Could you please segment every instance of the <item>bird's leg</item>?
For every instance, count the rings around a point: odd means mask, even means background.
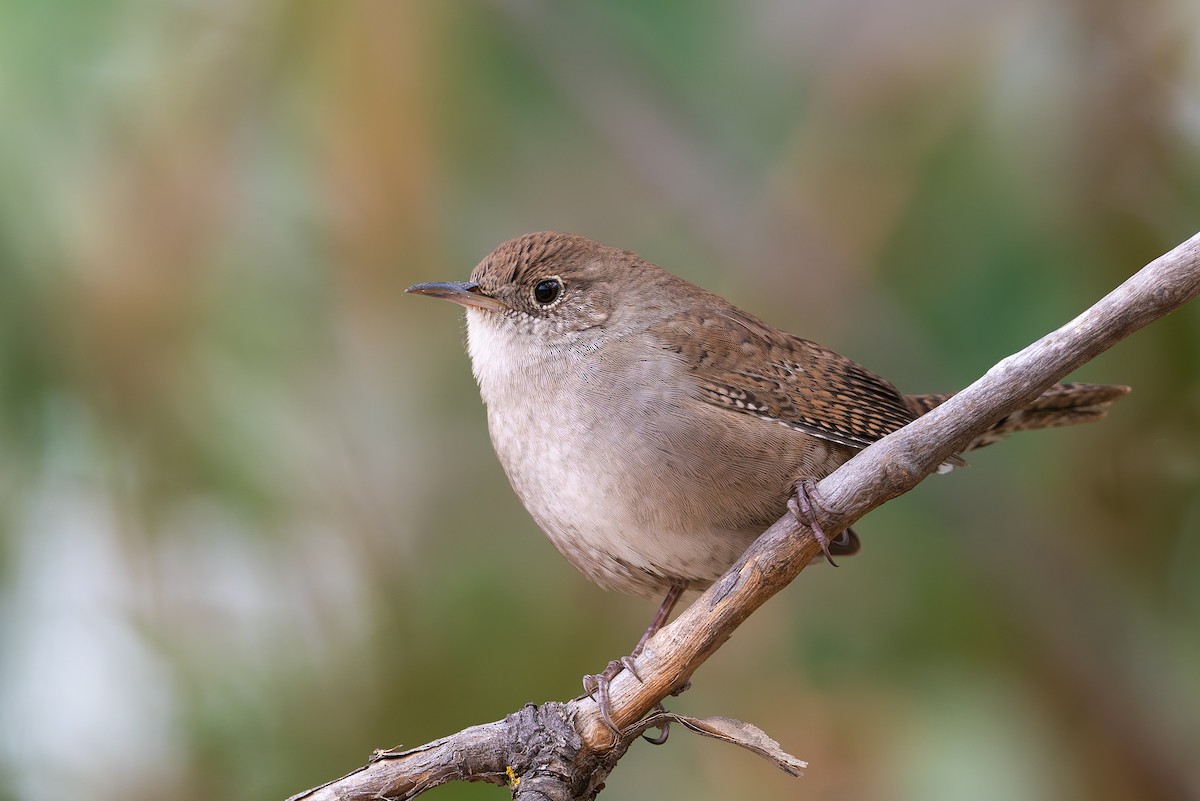
[[[609,693],[609,684],[624,669],[640,682],[641,678],[636,671],[634,661],[642,651],[646,643],[667,621],[675,605],[686,588],[684,584],[672,584],[656,614],[630,655],[611,661],[601,674],[583,676],[584,691],[597,702],[603,722],[619,737],[622,733],[611,717],[611,699]],[[665,727],[658,738],[647,738],[651,743],[660,744],[666,741],[667,731]]]
[[[674,607],[686,588],[684,584],[672,584],[666,595],[655,616],[635,647],[631,655],[622,660],[623,663],[627,660],[631,663],[633,659],[641,653],[647,641],[652,636],[665,625]],[[632,664],[626,664],[627,669],[633,672]]]
[[[790,513],[801,523],[809,527],[820,545],[827,561],[834,566],[838,566],[832,557],[830,549],[831,541],[817,521],[815,511],[816,505],[811,496],[811,489],[816,483],[809,479],[802,479],[797,483],[795,495],[789,499],[787,506]]]

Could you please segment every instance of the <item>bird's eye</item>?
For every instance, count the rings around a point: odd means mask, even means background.
[[[560,296],[562,289],[562,284],[560,280],[556,278],[549,278],[538,282],[534,288],[533,294],[536,302],[541,305],[546,306],[550,305]]]

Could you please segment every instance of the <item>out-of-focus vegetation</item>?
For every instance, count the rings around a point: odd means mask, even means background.
[[[517,504],[492,454],[453,308],[401,296],[416,280],[459,279],[498,241],[533,229],[567,229],[632,249],[782,326],[846,352],[911,392],[952,389],[1066,319],[1200,225],[1200,13],[1190,0],[984,3],[947,0],[562,4],[546,0],[52,3],[10,0],[0,12],[0,799],[277,799],[357,766],[375,746],[422,742],[535,701],[576,695],[580,675],[629,650],[653,608],[593,588],[554,552]],[[1189,308],[1141,332],[1077,376],[1136,387],[1104,424],[1017,437],[861,521],[865,553],[836,570],[815,568],[748,622],[674,707],[751,719],[812,764],[808,777],[790,780],[754,757],[677,732],[666,748],[636,747],[603,797],[925,799],[1200,799],[1200,310]],[[458,785],[434,791],[437,798],[499,798],[500,789]]]

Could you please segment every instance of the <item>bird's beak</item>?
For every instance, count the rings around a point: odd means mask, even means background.
[[[404,292],[448,300],[468,308],[475,308],[493,311],[503,311],[509,308],[506,304],[484,293],[476,282],[427,282],[410,286]]]

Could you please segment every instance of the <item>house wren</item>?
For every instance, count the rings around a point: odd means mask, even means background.
[[[628,252],[573,235],[536,232],[501,244],[475,268],[468,283],[419,283],[406,291],[452,301],[467,308],[468,351],[486,408],[493,445],[518,497],[558,550],[590,579],[602,586],[645,597],[668,597],[653,626],[662,625],[683,588],[705,588],[725,571],[760,533],[784,513],[800,482],[823,478],[861,449],[943,402],[949,395],[904,395],[886,380],[831,350],[774,328],[720,298]],[[1057,385],[1028,408],[1000,421],[971,447],[987,445],[1013,431],[1096,420],[1126,386]],[[859,545],[851,532],[824,543],[828,553],[853,553]]]

